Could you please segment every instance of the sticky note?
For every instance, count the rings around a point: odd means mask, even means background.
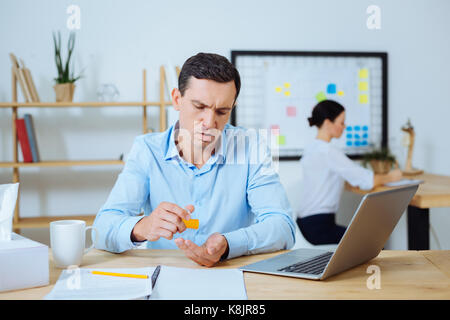
[[[338,94],[337,92],[338,96],[344,96],[344,91],[340,90],[339,92],[338,90]]]
[[[363,132],[364,131],[368,131],[368,125],[367,127],[366,125],[362,127]]]
[[[360,131],[361,129],[361,127],[359,126],[354,126],[354,130],[356,131]]]
[[[366,94],[360,94],[359,97],[359,103],[362,104],[367,104],[368,102],[368,95]]]
[[[328,83],[327,89],[327,93],[330,94],[335,94],[336,92],[336,84],[330,83],[329,85]]]
[[[276,87],[275,89],[276,93],[277,91],[278,93],[282,91],[282,88],[280,87]]]
[[[186,220],[182,219],[185,224],[187,228],[196,229],[200,228],[199,227],[199,219],[194,219]]]
[[[286,137],[283,135],[278,135],[277,138],[277,144],[280,145],[285,145],[286,141]]]
[[[294,106],[290,106],[286,107],[286,113],[288,117],[295,117],[296,115],[296,107]]]
[[[352,131],[352,127],[351,126],[347,126],[349,127],[346,127],[347,132],[348,131]]]
[[[352,146],[352,142],[351,141],[347,141],[346,144],[348,146]]]
[[[280,130],[279,125],[273,125],[269,128],[271,129],[271,133],[274,135],[278,135],[280,134]]]
[[[288,82],[285,82],[284,85],[285,88],[290,88],[291,86],[292,85]]]
[[[367,68],[362,68],[364,69],[360,69],[359,72],[359,78],[364,79],[368,78],[369,72]]]
[[[324,92],[323,91],[319,92],[316,96],[316,100],[319,102],[320,102],[327,99],[327,98]]]
[[[348,134],[346,135],[347,139],[350,139],[354,136],[352,134]]]
[[[286,96],[290,96],[291,94],[291,92],[289,91],[284,91],[284,95]]]
[[[368,91],[368,82],[367,82],[362,81],[358,82],[358,90],[363,91]]]
[[[364,146],[368,145],[368,143],[365,139],[364,141],[362,141],[361,145]]]

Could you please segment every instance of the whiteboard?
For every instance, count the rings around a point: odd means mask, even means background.
[[[271,145],[277,147],[280,158],[299,158],[304,148],[317,135],[317,128],[309,126],[307,119],[311,114],[313,107],[320,101],[327,99],[335,100],[346,108],[346,129],[340,139],[333,139],[332,143],[341,148],[350,156],[359,156],[375,148],[386,147],[387,141],[386,117],[387,113],[386,99],[387,78],[386,69],[387,57],[386,53],[344,53],[278,52],[232,51],[232,60],[241,75],[241,89],[232,118],[232,124],[258,130],[265,129],[272,141]]]

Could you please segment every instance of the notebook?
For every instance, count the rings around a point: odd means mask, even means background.
[[[242,300],[247,298],[242,271],[235,269],[197,269],[162,266],[155,286],[152,291],[151,277],[156,267],[134,268],[98,268],[92,269],[80,268],[69,270],[63,270],[53,289],[44,299],[48,300],[113,300],[150,299],[155,300],[159,299],[168,300]],[[95,275],[90,272],[94,270],[98,271],[149,275],[148,279],[141,279],[100,275]]]

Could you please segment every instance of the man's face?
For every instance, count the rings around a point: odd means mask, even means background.
[[[172,90],[172,98],[175,110],[179,111],[179,127],[189,133],[192,144],[199,145],[203,148],[218,141],[218,139],[230,117],[232,109],[234,104],[236,92],[234,81],[223,83],[216,82],[212,80],[198,79],[191,77],[189,81],[183,97],[178,89]]]

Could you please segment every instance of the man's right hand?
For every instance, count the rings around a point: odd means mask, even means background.
[[[134,226],[131,235],[131,240],[134,242],[138,242],[147,240],[150,241],[155,241],[162,237],[171,240],[176,232],[182,232],[187,228],[182,219],[190,220],[190,215],[194,210],[194,205],[188,205],[185,209],[175,204],[167,202],[161,202],[158,206],[150,215],[143,218]]]

